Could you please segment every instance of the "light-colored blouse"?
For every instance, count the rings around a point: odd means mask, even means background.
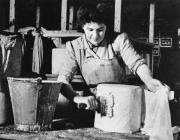
[[[60,73],[59,71],[58,81],[69,84],[69,82],[74,78],[72,77],[76,74],[78,67],[82,73],[82,68],[83,62],[90,57],[92,57],[100,59],[111,59],[115,56],[122,59],[123,61],[134,74],[136,74],[136,71],[139,66],[146,63],[144,58],[136,52],[131,42],[126,33],[120,33],[122,34],[117,34],[112,41],[109,41],[109,40],[105,38],[98,47],[97,51],[95,52],[90,48],[94,47],[89,43],[84,35],[72,41],[67,41],[66,46],[67,54],[64,59],[64,63],[61,68]]]

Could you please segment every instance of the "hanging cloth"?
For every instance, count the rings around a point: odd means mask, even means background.
[[[32,66],[32,71],[38,74],[40,74],[42,65],[43,63],[43,45],[42,36],[41,38],[40,34],[36,34],[38,35],[35,35],[35,37],[33,49],[33,53]]]
[[[147,90],[144,90],[145,94],[145,104],[146,102],[145,108],[146,106],[145,112],[145,116],[144,127],[141,129],[142,133],[143,133],[150,136],[150,140],[173,140],[173,136],[171,126],[171,119],[169,106],[168,97],[170,93],[168,87],[164,86],[155,93],[153,93]]]
[[[16,39],[13,38],[17,36],[16,35],[12,35],[8,36],[0,35],[0,45],[2,49],[2,65],[1,74],[5,72],[7,68],[8,63],[10,54],[10,51],[14,46],[16,42]]]
[[[8,36],[0,34],[0,44],[2,56],[1,54],[0,70],[0,92],[2,89],[2,81],[4,73],[6,72],[9,61],[10,55],[10,51],[14,46],[16,42],[16,38],[13,38],[17,36],[15,35],[10,35]]]

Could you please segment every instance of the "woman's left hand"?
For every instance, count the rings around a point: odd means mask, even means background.
[[[155,93],[155,92],[164,86],[165,85],[161,84],[163,83],[158,80],[153,78],[149,80],[147,80],[149,81],[145,83],[147,87],[150,91]]]

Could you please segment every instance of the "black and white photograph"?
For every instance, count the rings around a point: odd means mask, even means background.
[[[5,140],[180,140],[180,0],[0,0],[0,139]]]

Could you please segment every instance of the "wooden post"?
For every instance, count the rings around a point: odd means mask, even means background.
[[[68,0],[62,0],[61,13],[61,30],[66,30],[67,24],[67,8]]]
[[[73,30],[71,29],[73,29],[73,25],[74,13],[74,6],[71,5],[70,7],[69,14],[69,29]]]
[[[15,0],[10,0],[10,4],[8,5],[10,5],[9,10],[9,24],[12,26],[9,27],[9,31],[14,32],[15,30]]]
[[[150,43],[154,43],[154,30],[155,16],[155,3],[150,3],[150,11],[149,26],[149,41]],[[150,56],[146,56],[149,57],[146,59],[151,60],[151,64],[150,62],[147,62],[150,67],[151,65],[151,69],[153,72],[153,62],[154,64],[153,59],[153,55],[152,53],[150,58]]]
[[[36,10],[36,28],[39,28],[40,26],[40,7],[41,6],[37,5]]]
[[[68,14],[67,10],[68,4],[68,0],[62,0],[61,11],[61,31],[66,31],[67,27],[67,12]],[[58,45],[60,48],[64,47],[62,44],[62,38],[58,38],[57,40],[56,38],[57,44],[60,44]]]
[[[149,26],[149,42],[152,43],[154,42],[154,29],[155,15],[155,3],[150,3],[150,13]]]
[[[114,31],[119,32],[121,32],[121,16],[122,4],[122,0],[115,0],[115,11],[114,24]]]

